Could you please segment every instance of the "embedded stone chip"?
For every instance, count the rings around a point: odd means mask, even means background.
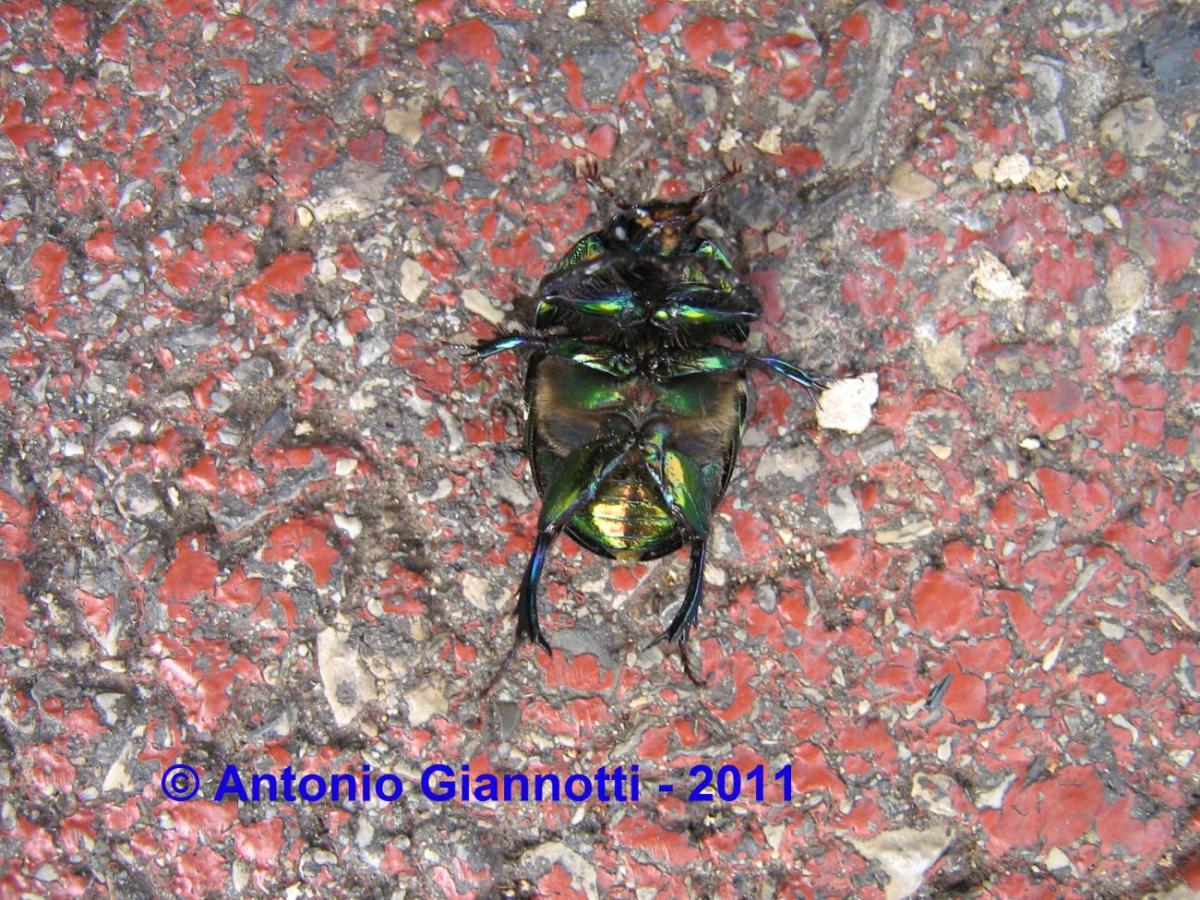
[[[829,430],[838,430],[853,434],[862,433],[872,420],[872,408],[879,395],[877,373],[867,373],[853,378],[843,379],[833,383],[821,394],[817,407],[817,421],[820,427]]]
[[[1032,167],[1028,158],[1022,154],[1010,154],[1001,158],[997,163],[992,172],[993,180],[1000,185],[1010,185],[1015,186],[1024,184],[1032,171]]]

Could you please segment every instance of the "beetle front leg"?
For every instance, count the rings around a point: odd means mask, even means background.
[[[518,624],[517,636],[539,644],[549,652],[553,652],[538,624],[537,601],[537,586],[546,557],[556,537],[595,495],[604,482],[623,461],[634,442],[633,436],[627,434],[592,442],[573,451],[562,463],[546,491],[539,515],[538,536],[519,590],[517,609]]]

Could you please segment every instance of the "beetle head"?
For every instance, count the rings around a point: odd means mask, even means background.
[[[739,174],[740,169],[735,167],[692,197],[677,201],[669,200],[654,200],[636,204],[619,203],[620,210],[610,224],[608,232],[611,237],[634,252],[657,256],[668,256],[675,252],[683,237],[691,232],[702,217],[701,207],[709,197]]]

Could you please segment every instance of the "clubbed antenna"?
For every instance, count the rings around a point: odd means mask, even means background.
[[[704,202],[707,198],[737,178],[744,171],[741,162],[734,161],[723,175],[708,185],[690,201],[694,207]]]
[[[592,157],[588,157],[583,162],[581,168],[582,173],[590,185],[604,194],[618,208],[624,210],[629,209],[631,205],[617,196],[615,192],[601,181],[599,161]]]

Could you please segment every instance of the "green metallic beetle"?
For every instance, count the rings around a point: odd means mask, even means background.
[[[525,445],[542,500],[535,545],[518,593],[518,635],[551,650],[538,623],[537,586],[549,549],[562,530],[593,553],[623,561],[653,560],[688,545],[692,565],[684,602],[668,628],[654,640],[683,643],[700,610],[710,520],[730,480],[748,411],[747,370],[754,364],[784,375],[814,394],[833,379],[804,371],[775,357],[747,355],[740,347],[760,312],[759,301],[738,278],[728,255],[699,229],[703,201],[735,175],[735,170],[689,199],[628,204],[608,194],[620,209],[605,228],[582,237],[538,285],[532,333],[502,335],[473,348],[480,360],[508,350],[528,355],[525,377]],[[591,169],[588,179],[608,193]]]

